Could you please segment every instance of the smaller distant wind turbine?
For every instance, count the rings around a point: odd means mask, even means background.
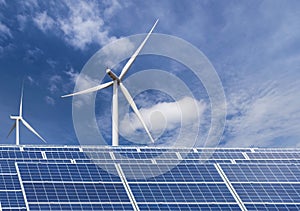
[[[119,144],[118,133],[118,88],[120,88],[126,99],[135,113],[142,124],[150,139],[153,144],[154,140],[151,135],[134,101],[129,92],[122,82],[122,80],[134,61],[144,46],[158,22],[158,20],[156,20],[156,22],[148,33],[146,37],[122,69],[121,73],[118,77],[111,69],[107,68],[105,72],[109,75],[112,80],[112,81],[84,90],[75,93],[62,96],[63,97],[75,96],[76,95],[84,94],[100,90],[109,87],[113,85],[113,89],[112,110],[112,145],[114,146],[118,146]]]
[[[38,137],[44,142],[46,143],[46,141],[31,127],[27,121],[23,118],[22,113],[23,107],[22,109],[23,103],[23,86],[22,84],[21,101],[20,99],[19,115],[17,116],[10,116],[11,119],[15,120],[15,122],[12,127],[7,137],[8,138],[10,134],[11,134],[14,129],[16,129],[16,145],[19,145],[20,141],[20,130],[19,125],[20,127],[20,121],[22,122],[24,126]]]

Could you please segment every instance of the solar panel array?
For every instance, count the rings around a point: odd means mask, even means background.
[[[261,149],[257,148],[237,149],[203,149],[199,148],[185,149],[138,147],[120,147],[122,148],[79,146],[0,146],[0,210],[300,210],[300,149]]]

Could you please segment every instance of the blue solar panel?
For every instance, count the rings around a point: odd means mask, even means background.
[[[62,203],[69,202],[104,202],[110,202],[114,203],[119,202],[126,202],[130,203],[128,196],[124,187],[122,183],[60,183],[24,183],[24,188],[26,192],[28,203],[45,202],[54,203],[58,202]]]
[[[74,151],[75,152],[65,151],[47,151],[49,152],[45,152],[47,157],[47,159],[89,159],[89,158],[86,154],[82,152],[78,152]]]
[[[21,190],[17,190],[15,191],[0,191],[1,206],[4,208],[19,207],[25,207],[25,203],[22,192]]]
[[[283,184],[277,183],[260,183],[262,184],[256,183],[240,183],[242,184],[236,183],[238,184],[233,184],[233,186],[243,202],[253,202],[276,203],[300,203],[300,184],[289,184],[281,183]]]
[[[60,163],[62,164],[34,163],[20,163],[18,164],[22,180],[25,181],[61,181],[65,182],[74,181],[97,182],[107,182],[111,181],[116,182],[121,182],[120,178],[115,175],[118,175],[117,171],[114,165],[110,164],[104,165],[98,166],[94,164],[66,164]],[[109,170],[110,174],[107,170]]]
[[[33,146],[35,147],[25,147],[23,148],[25,152],[26,151],[40,151],[38,152],[43,151],[79,151],[79,148],[77,147],[39,147]]]
[[[300,210],[300,149],[216,149],[188,149],[141,147],[122,147],[118,148],[106,147],[82,147],[83,151],[77,146],[72,147],[58,146],[26,146],[22,148],[10,146],[0,146],[0,201],[2,210],[26,210],[26,205],[22,190],[23,188],[30,210],[133,210],[137,205],[140,210],[240,210],[243,205],[233,195],[237,194],[246,208],[250,210]],[[47,155],[43,157],[41,151]]]
[[[247,153],[250,159],[300,159],[300,153],[298,152],[258,152],[254,153]]]
[[[19,182],[17,173],[13,174],[0,174],[0,190],[19,190],[21,189],[20,184]]]
[[[238,204],[197,204],[180,204],[176,203],[174,204],[139,204],[140,211],[141,210],[170,210],[174,211],[189,210],[217,210],[228,211],[241,210]]]
[[[0,159],[14,159],[18,158],[29,159],[42,159],[42,157],[41,152],[35,152],[19,151],[0,151]]]
[[[180,183],[158,184],[149,183],[147,184],[143,184],[129,183],[130,187],[137,202],[144,202],[149,203],[156,202],[154,203],[171,202],[178,202],[176,203],[185,202],[193,202],[191,203],[200,202],[235,202],[235,200],[229,191],[225,184],[199,184],[195,183],[193,184],[189,183],[185,184]]]
[[[202,153],[200,152],[196,153],[191,153],[182,156],[186,159],[202,159],[200,158],[209,159],[244,159],[244,157],[242,153],[238,152],[227,152],[229,153],[221,152],[210,153],[204,152]]]
[[[165,159],[178,159],[177,155],[173,152],[160,153],[154,152],[149,152],[145,153],[141,152],[140,153],[136,152],[137,153],[128,152],[124,152],[126,153],[115,153],[116,160],[117,159],[126,159],[124,158],[133,159],[150,159],[154,158]]]
[[[277,160],[271,159],[273,160],[263,159],[259,159],[255,160],[254,159],[250,160],[235,160],[236,163],[253,164],[251,163],[255,164],[259,164],[257,163],[264,164],[300,164],[300,159],[298,160],[292,159],[288,160],[284,159],[285,160],[281,160],[275,159]]]
[[[225,164],[220,164],[227,177],[231,182],[300,182],[300,165],[290,165],[258,164],[239,164],[235,165]]]
[[[42,210],[44,211],[49,210],[53,211],[62,210],[79,210],[90,211],[109,210],[125,210],[129,211],[130,210],[134,210],[131,204],[124,204],[126,203],[118,204],[94,204],[90,203],[88,204],[30,204],[29,208],[30,208],[31,211],[37,211]]]
[[[300,210],[300,204],[246,204],[246,208],[249,210],[257,211],[266,210],[274,210],[278,211],[285,210],[292,210],[296,211]]]
[[[221,177],[214,166],[215,165],[209,164],[195,165],[191,164],[187,165],[182,165],[171,166],[163,164],[158,165],[156,164],[140,164],[132,165],[122,164],[121,167],[128,181],[132,181],[165,182],[224,182]]]
[[[15,161],[13,160],[1,160],[0,158],[0,173],[16,173],[15,165]]]
[[[200,160],[202,159],[191,159],[175,160],[158,159],[155,159],[156,163],[159,164],[190,164],[199,164],[212,163],[210,164],[217,163],[232,163],[232,161],[230,160],[225,160],[227,159],[221,160],[206,159]]]

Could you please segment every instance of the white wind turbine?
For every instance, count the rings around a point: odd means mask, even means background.
[[[15,122],[10,131],[7,137],[11,134],[14,129],[16,129],[16,145],[19,145],[20,141],[20,127],[19,129],[20,122],[20,120],[27,129],[28,129],[38,137],[44,142],[46,143],[46,141],[31,127],[27,121],[23,118],[22,113],[23,107],[22,109],[23,103],[23,86],[22,84],[21,101],[20,99],[19,115],[17,116],[10,116],[11,119],[15,120]]]
[[[119,77],[108,68],[106,69],[106,73],[111,77],[112,81],[81,91],[75,93],[62,96],[63,97],[75,96],[76,95],[84,94],[100,90],[109,87],[113,84],[113,89],[112,110],[112,146],[118,146],[119,144],[118,129],[118,88],[120,88],[126,99],[135,113],[142,124],[148,135],[153,144],[154,140],[151,135],[133,99],[128,91],[124,85],[123,86],[122,80],[134,61],[144,46],[151,34],[158,22],[158,20],[156,20],[156,22],[148,33],[146,37],[131,57],[128,61],[123,68]]]

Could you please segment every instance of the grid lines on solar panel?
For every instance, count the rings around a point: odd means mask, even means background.
[[[176,153],[172,152],[167,152],[163,153],[153,152],[121,152],[117,153],[114,153],[116,159],[153,159],[157,158],[162,159],[178,159]]]
[[[300,182],[300,165],[277,164],[238,164],[234,165],[226,164],[220,164],[227,177],[231,182]]]
[[[209,153],[205,152],[200,152],[196,153],[192,152],[192,153],[185,154],[187,153],[181,153],[183,158],[188,159],[244,159],[244,157],[242,153],[240,152],[213,152]]]
[[[25,151],[40,151],[38,152],[43,151],[55,151],[53,152],[58,151],[79,151],[79,148],[77,147],[38,147],[36,146],[32,147],[28,147],[26,146],[22,149]]]
[[[295,211],[300,210],[300,204],[245,204],[246,208],[249,210],[259,211],[264,210],[274,210],[278,211],[285,210],[293,210]]]
[[[224,182],[215,168],[212,164],[201,164],[197,165],[191,164],[185,164],[187,165],[182,164],[174,166],[170,166],[165,164],[121,164],[121,167],[128,182],[140,181],[155,182]]]
[[[132,205],[130,203],[112,204],[83,204],[85,203],[77,204],[64,204],[58,203],[60,204],[30,204],[29,207],[31,211],[50,210],[50,211],[67,210],[79,210],[90,211],[109,210],[128,210],[126,211],[133,210],[133,209]]]
[[[0,159],[19,159],[17,158],[26,159],[42,159],[42,156],[40,152],[35,152],[19,151],[0,151]]]
[[[0,190],[19,190],[21,189],[20,184],[19,182],[17,173],[3,174],[0,173]]]
[[[91,203],[96,202],[109,202],[113,203],[120,202],[130,202],[125,189],[122,183],[40,183],[34,182],[36,183],[25,183],[23,184],[28,202],[29,203],[50,202],[48,203],[63,202],[68,202],[72,203],[77,202],[87,202]]]
[[[300,164],[300,159],[292,159],[286,160],[288,159],[281,160],[277,159],[273,160],[275,159],[253,159],[249,160],[243,159],[245,160],[236,160],[235,159],[236,163],[253,164]]]
[[[168,204],[151,204],[148,203],[144,204],[139,204],[140,211],[141,210],[169,210],[176,211],[187,210],[191,211],[198,210],[216,210],[229,211],[240,210],[238,204],[198,204],[200,203],[192,204],[184,204],[180,203]]]
[[[159,164],[179,164],[177,163],[184,164],[201,164],[212,163],[210,164],[217,163],[232,163],[232,161],[228,159],[226,160],[220,160],[204,159],[184,159],[179,161],[177,160],[169,160],[165,159],[163,160],[159,159],[155,159],[156,163]]]
[[[23,207],[25,207],[25,204],[22,192],[21,190],[17,190],[15,191],[0,191],[0,201],[3,208]]]
[[[185,202],[231,202],[235,203],[235,200],[227,188],[225,184],[196,184],[198,183],[190,184],[184,184],[180,183],[176,184],[172,183],[172,184],[167,183],[163,184],[156,184],[152,183],[144,184],[129,183],[129,185],[137,203],[141,202],[145,202],[149,203],[154,202],[158,203],[169,202],[178,202],[176,203]]]
[[[247,153],[250,159],[300,159],[300,153],[298,152],[257,152],[253,153]]]
[[[255,203],[253,202],[275,203],[300,203],[300,184],[273,183],[233,183],[232,185],[244,203],[250,202]]]
[[[30,181],[35,181],[33,182],[42,181],[55,181],[68,182],[72,181],[97,182],[121,182],[120,178],[117,175],[117,171],[113,164],[104,164],[100,166],[93,164],[75,164],[53,163],[18,163],[19,168],[21,176],[23,182]]]

